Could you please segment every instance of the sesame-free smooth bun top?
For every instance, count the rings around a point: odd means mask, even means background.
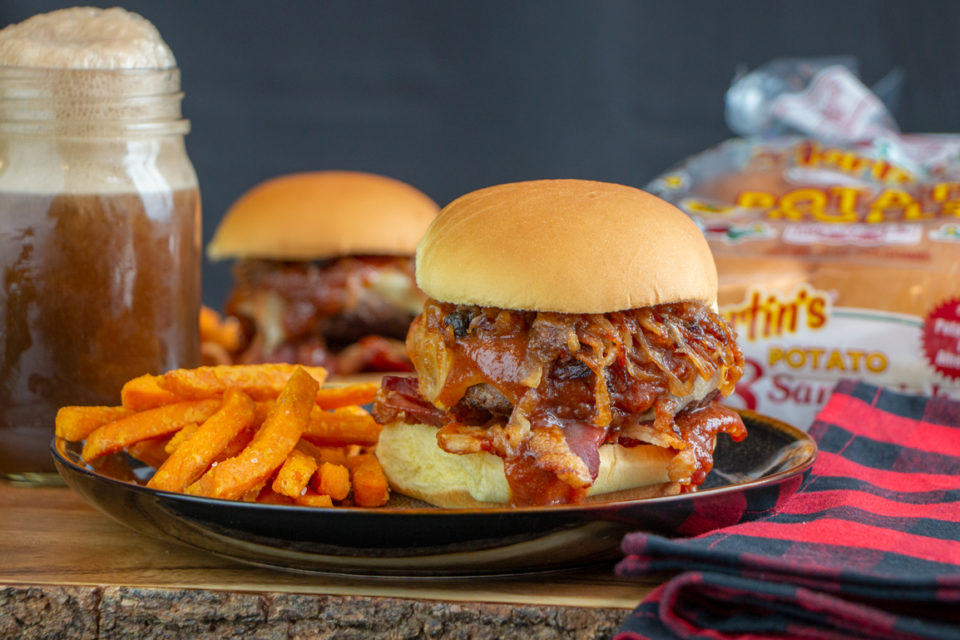
[[[122,69],[165,69],[176,67],[175,57],[152,23],[141,16],[118,7],[107,9],[88,7],[74,7],[36,15],[20,23],[9,25],[0,31],[0,65],[14,67],[111,70]]]
[[[424,193],[401,181],[376,174],[348,171],[318,171],[284,175],[263,182],[242,195],[226,213],[207,249],[208,256],[213,260],[233,257],[285,260],[310,260],[349,255],[413,255],[420,238],[439,211],[438,205]]]
[[[416,253],[418,286],[429,296],[440,301],[512,309],[580,313],[603,313],[671,302],[696,301],[712,306],[716,304],[717,272],[707,241],[691,219],[669,203],[634,187],[584,180],[541,180],[497,185],[466,194],[447,205],[425,233]]]

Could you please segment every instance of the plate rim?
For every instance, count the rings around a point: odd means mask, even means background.
[[[819,451],[816,441],[806,432],[782,420],[747,409],[731,408],[743,417],[786,434],[793,440],[791,446],[801,444],[807,455],[797,465],[751,480],[675,495],[554,505],[524,506],[496,505],[488,507],[444,508],[435,506],[411,507],[362,507],[350,506],[316,507],[296,505],[282,505],[213,498],[157,489],[107,476],[69,459],[60,449],[76,443],[54,436],[50,446],[52,454],[59,467],[64,464],[72,472],[82,474],[98,481],[115,485],[119,489],[139,492],[161,499],[179,501],[222,508],[230,507],[268,513],[278,510],[285,513],[322,513],[327,514],[348,513],[353,517],[426,516],[437,517],[505,514],[530,514],[603,511],[642,504],[665,504],[695,500],[701,496],[714,496],[748,489],[753,486],[771,484],[808,471],[816,461]]]

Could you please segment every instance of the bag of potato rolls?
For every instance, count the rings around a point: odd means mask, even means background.
[[[778,92],[772,101],[788,96],[788,104],[771,109],[781,131],[733,139],[694,157],[655,180],[646,188],[679,206],[698,222],[712,247],[719,273],[719,311],[736,330],[748,363],[732,403],[782,419],[806,430],[840,378],[855,378],[877,385],[926,394],[960,397],[960,135],[900,135],[886,119],[857,102],[873,97],[861,84],[849,96],[850,70],[828,65],[810,74],[797,92]],[[872,126],[856,120],[868,112],[875,118]],[[788,128],[782,119],[783,114],[795,114]]]

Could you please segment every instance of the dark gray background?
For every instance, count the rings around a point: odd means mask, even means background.
[[[443,205],[466,191],[496,183],[533,178],[575,177],[605,180],[640,186],[681,159],[731,136],[723,120],[723,95],[739,65],[753,68],[774,57],[849,54],[859,57],[863,79],[870,85],[896,66],[904,71],[906,80],[896,116],[904,132],[960,131],[960,2],[942,1],[629,1],[375,1],[144,0],[113,2],[146,16],[158,27],[178,58],[186,94],[183,110],[194,126],[187,142],[203,191],[205,244],[229,203],[253,184],[279,173],[318,169],[355,169],[387,174],[414,184]],[[3,0],[0,4],[1,25],[73,3],[50,1]],[[204,264],[204,300],[215,307],[221,305],[229,285],[229,264]]]

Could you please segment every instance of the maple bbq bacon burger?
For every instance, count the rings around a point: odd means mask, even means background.
[[[226,213],[206,251],[211,259],[237,258],[233,271],[235,284],[223,311],[241,320],[244,340],[240,352],[233,358],[239,363],[284,362],[323,366],[335,375],[372,371],[411,371],[403,344],[411,320],[419,313],[425,298],[414,282],[413,257],[418,241],[440,209],[431,198],[406,183],[380,175],[348,171],[319,171],[284,175],[263,182],[242,195]]]
[[[661,199],[631,187],[583,180],[543,180],[494,186],[464,195],[442,210],[418,245],[416,268],[417,284],[430,298],[410,329],[405,343],[418,377],[385,377],[371,412],[383,426],[376,453],[395,491],[438,505],[452,508],[503,505],[547,505],[579,502],[600,495],[621,499],[694,491],[710,471],[717,434],[723,432],[740,441],[747,433],[738,413],[717,403],[718,396],[730,394],[742,373],[743,357],[732,330],[716,313],[717,273],[706,240],[688,216]]]

